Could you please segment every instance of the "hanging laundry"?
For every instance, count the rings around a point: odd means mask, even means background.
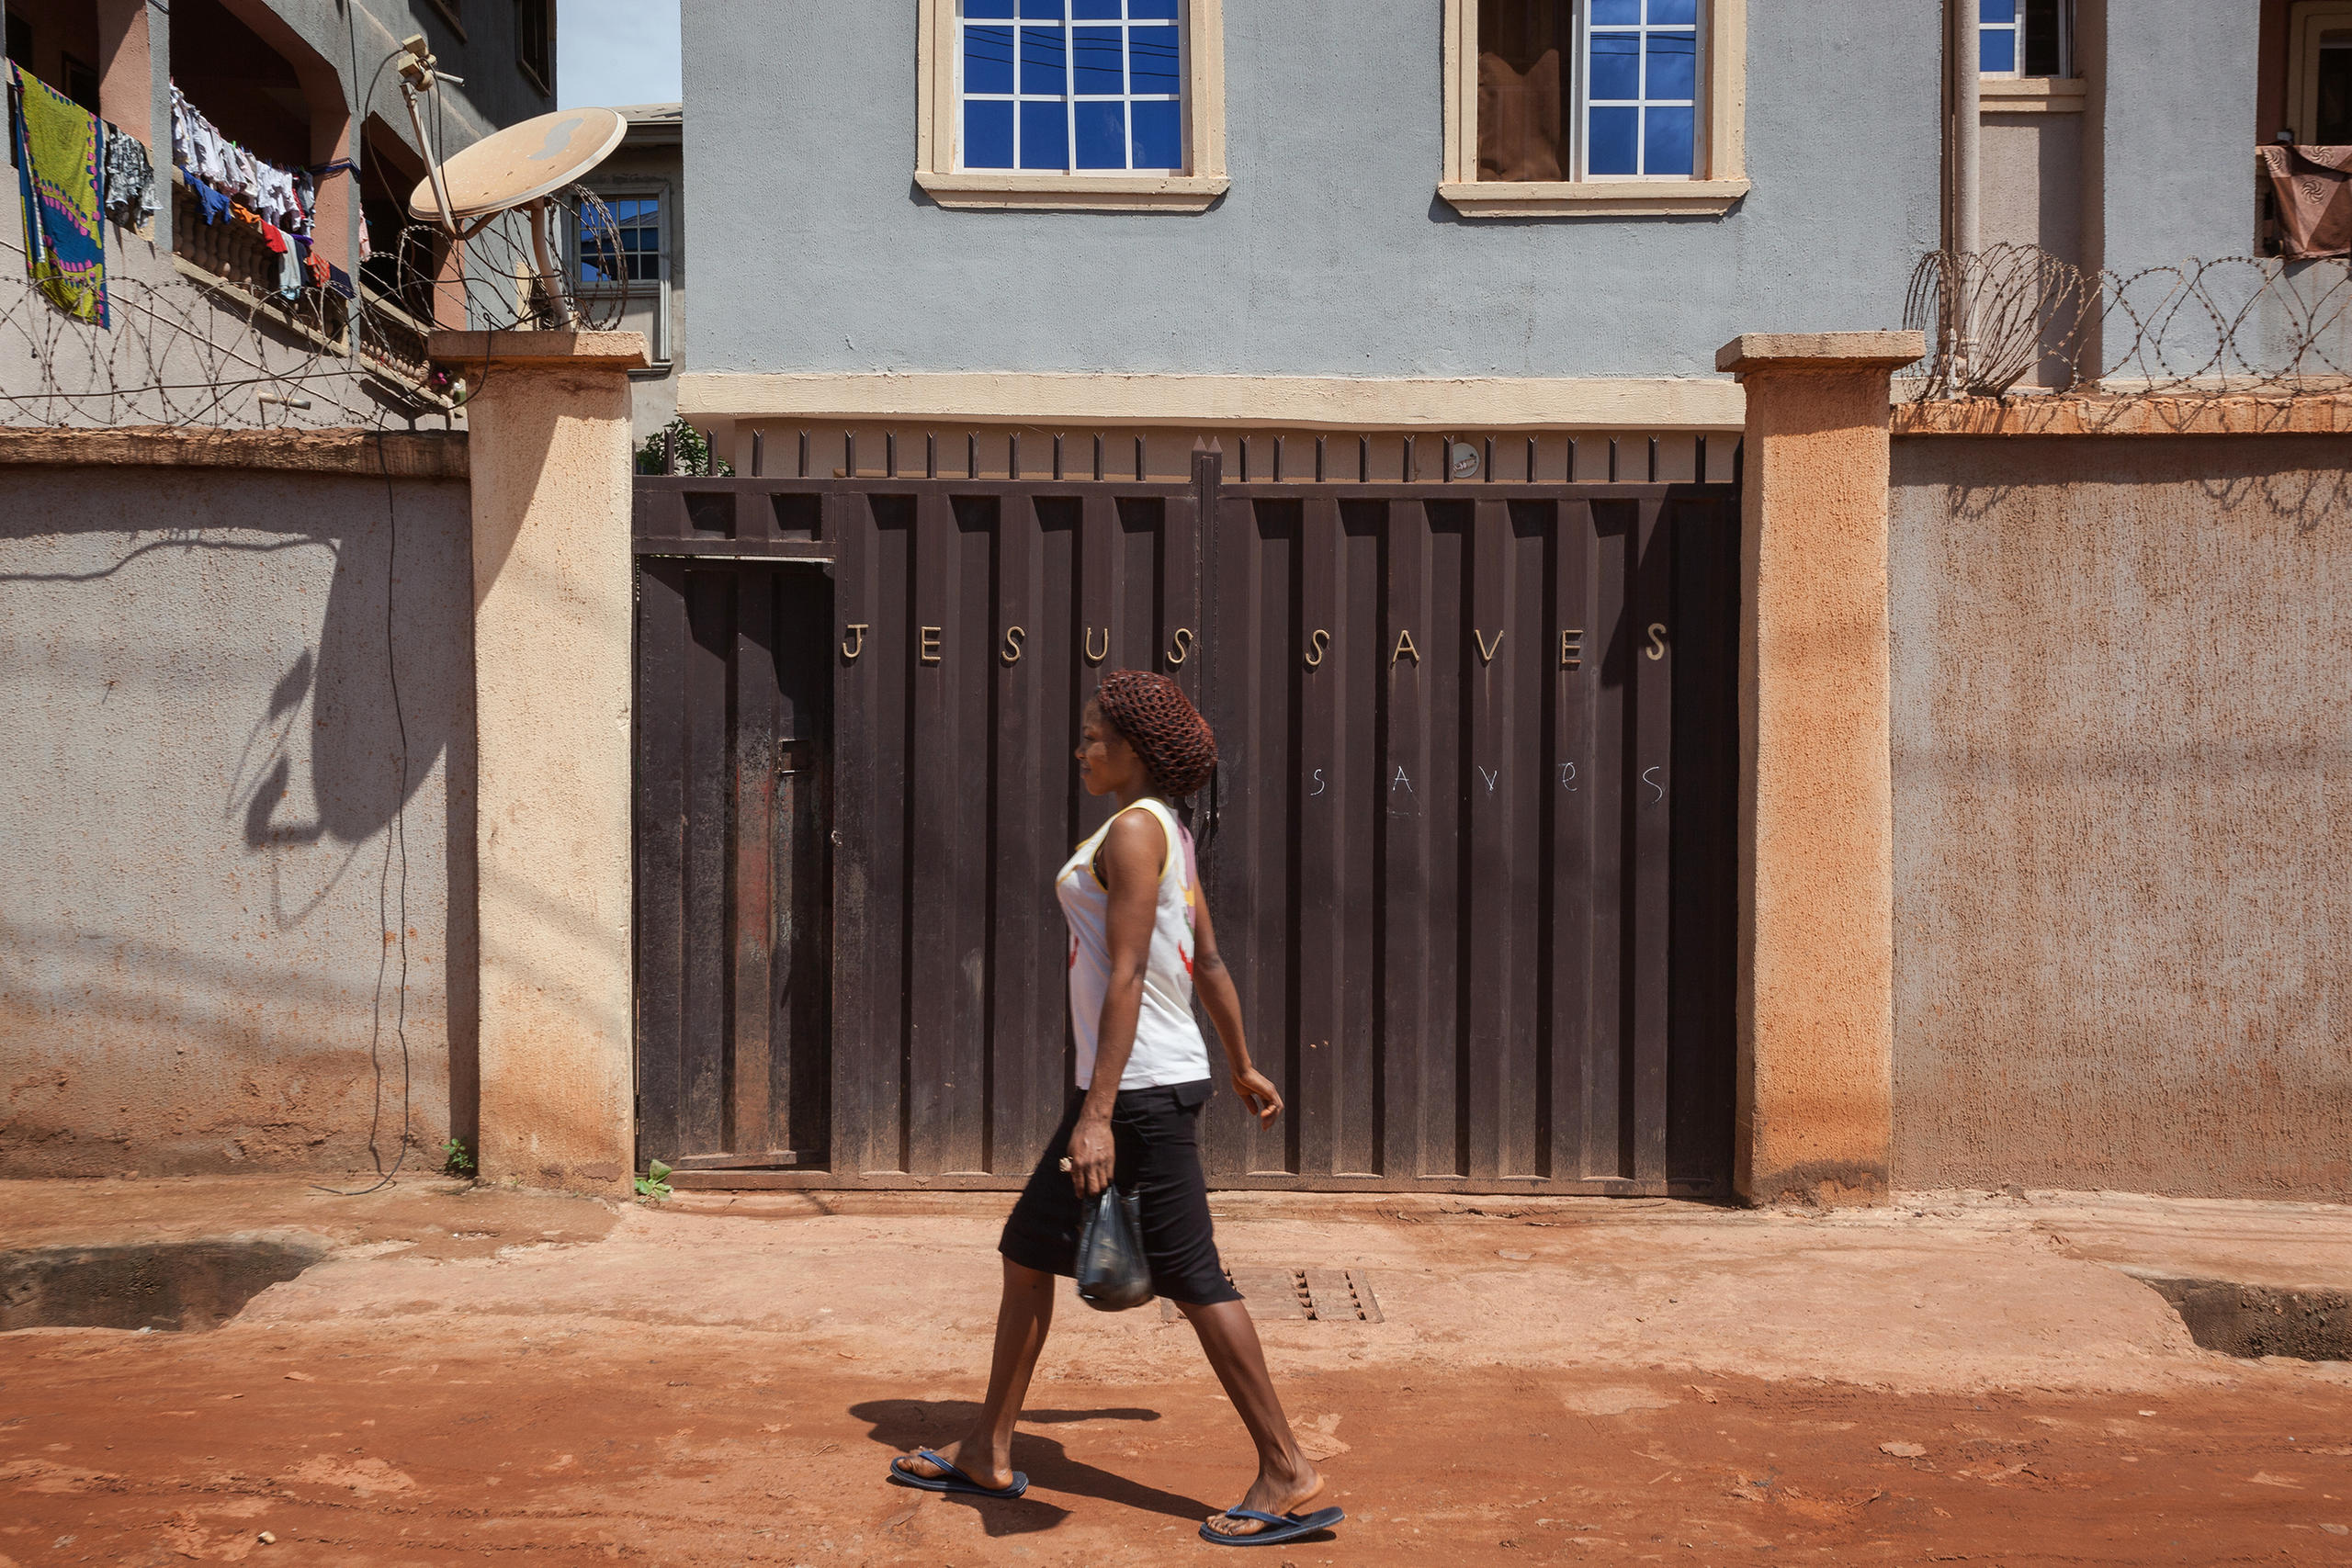
[[[2257,147],[2256,153],[2276,197],[2280,229],[2280,254],[2289,261],[2300,261],[2352,254],[2352,146],[2292,146],[2274,144]]]
[[[75,319],[109,326],[100,209],[103,175],[103,142],[97,118],[10,62],[9,78],[17,113],[13,116],[28,276],[48,298]]]
[[[323,289],[330,286],[330,267],[312,243],[304,239],[302,244],[302,264],[312,288]]]
[[[227,195],[210,186],[193,171],[183,170],[181,177],[198,203],[203,220],[209,225],[216,224],[230,215],[232,201]]]
[[[281,233],[282,249],[279,257],[277,293],[283,298],[290,300],[298,297],[303,286],[303,272],[297,243]]]
[[[189,110],[183,94],[175,85],[170,89],[172,108],[171,133],[174,164],[185,168],[193,166],[193,152],[190,140],[191,129]]]
[[[158,209],[154,172],[143,141],[107,124],[104,171],[105,211],[116,223],[135,230],[145,227]]]
[[[266,223],[281,232],[308,233],[315,213],[314,189],[309,173],[283,168],[259,158],[225,135],[175,85],[171,88],[174,160],[194,189],[198,180],[236,200],[258,223]]]

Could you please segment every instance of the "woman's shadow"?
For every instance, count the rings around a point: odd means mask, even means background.
[[[1156,1410],[1125,1407],[1091,1410],[1023,1410],[1013,1445],[1013,1466],[1027,1472],[1034,1486],[1102,1500],[1195,1524],[1219,1510],[1214,1506],[1136,1482],[1070,1458],[1060,1443],[1026,1429],[1036,1426],[1108,1420],[1157,1421],[1162,1417]],[[895,1454],[951,1444],[969,1430],[979,1407],[975,1402],[889,1399],[863,1402],[851,1407],[848,1413],[870,1425],[869,1438]],[[994,1537],[1035,1533],[1055,1528],[1070,1510],[1028,1496],[1002,1502],[957,1494],[938,1494],[944,1500],[979,1507],[988,1535]]]

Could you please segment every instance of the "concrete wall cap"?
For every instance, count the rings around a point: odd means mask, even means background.
[[[1726,344],[1716,353],[1716,369],[1743,375],[1765,367],[1823,371],[1893,369],[1922,357],[1926,352],[1925,334],[1917,331],[1886,330],[1803,333],[1743,333]]]
[[[155,426],[92,427],[0,427],[0,466],[192,468],[350,474],[409,479],[463,479],[469,476],[469,445],[466,432],[398,432],[347,428],[221,429]]]
[[[651,364],[645,335],[637,332],[607,332],[516,330],[492,332],[436,330],[428,336],[428,355],[435,363],[470,368],[483,367],[517,369],[643,368]]]

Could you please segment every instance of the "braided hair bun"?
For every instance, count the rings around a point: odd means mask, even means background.
[[[1120,669],[1102,677],[1095,700],[1103,721],[1133,748],[1150,777],[1162,792],[1175,797],[1190,796],[1208,784],[1217,758],[1213,732],[1175,682],[1159,673]]]

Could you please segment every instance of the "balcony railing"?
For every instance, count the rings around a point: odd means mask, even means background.
[[[198,197],[174,170],[173,251],[182,269],[238,299],[257,319],[269,320],[334,353],[347,353],[348,305],[338,292],[311,286],[306,276],[300,289],[291,297],[280,293],[281,259],[252,227],[230,219],[206,224]]]
[[[429,389],[433,371],[426,347],[431,327],[394,303],[391,296],[381,292],[363,278],[358,283],[365,307],[361,312],[357,345],[358,355],[368,366],[421,392]]]

